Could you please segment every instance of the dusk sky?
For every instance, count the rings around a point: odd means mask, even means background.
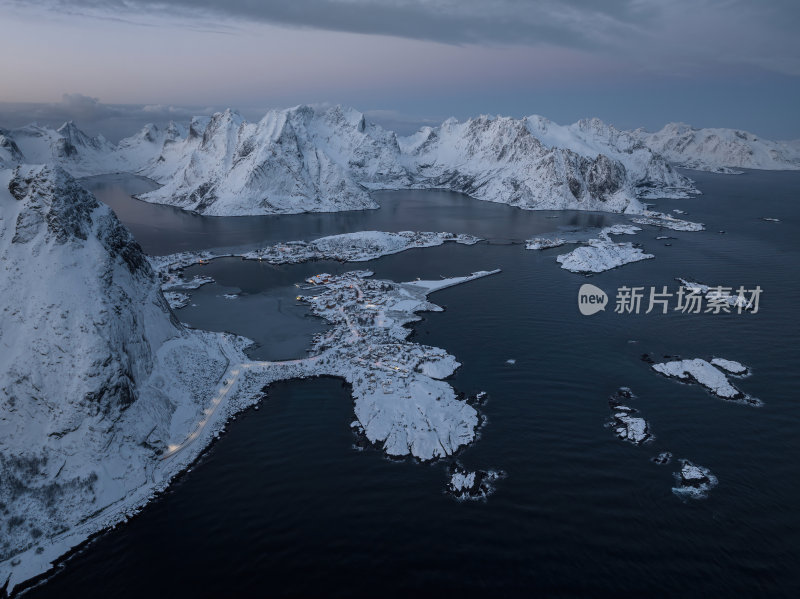
[[[776,139],[800,138],[800,4],[795,0],[760,2],[709,0],[657,2],[648,0],[568,1],[482,0],[264,0],[179,0],[167,3],[144,0],[1,0],[0,126],[16,126],[32,120],[55,124],[70,117],[92,134],[100,131],[112,138],[132,132],[146,121],[178,120],[227,107],[238,108],[247,118],[256,119],[267,109],[305,103],[342,103],[366,112],[374,120],[404,133],[422,123],[486,113],[519,116],[538,113],[563,124],[594,115],[621,128],[658,128],[670,121],[685,121],[697,126],[737,127]]]

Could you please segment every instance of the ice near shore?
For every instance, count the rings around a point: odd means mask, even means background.
[[[5,304],[0,316],[0,402],[0,494],[3,522],[13,522],[0,539],[0,587],[7,582],[10,591],[25,581],[49,570],[62,555],[95,533],[125,521],[167,487],[224,428],[230,417],[259,401],[263,387],[276,380],[321,375],[341,376],[353,385],[354,411],[369,441],[389,455],[426,461],[452,455],[474,439],[480,422],[476,410],[443,380],[459,366],[456,359],[442,350],[409,342],[404,324],[417,319],[415,311],[440,309],[425,298],[431,292],[495,273],[483,272],[464,277],[401,284],[369,279],[366,273],[350,273],[331,279],[307,300],[313,311],[334,325],[316,340],[310,358],[280,362],[252,362],[242,353],[249,341],[235,336],[187,329],[175,319],[161,291],[159,279],[136,242],[111,212],[58,167],[24,167],[0,172],[0,253],[5,274],[0,281]]]
[[[647,254],[630,242],[614,242],[609,235],[630,234],[637,234],[642,228],[633,225],[617,224],[602,229],[597,238],[584,240],[574,235],[565,235],[555,234],[548,236],[531,238],[526,241],[526,250],[541,250],[559,247],[566,244],[584,244],[571,252],[557,256],[556,260],[566,269],[578,273],[598,273],[634,262],[654,258],[653,254]],[[643,215],[630,219],[636,225],[648,225],[680,231],[694,232],[706,230],[702,223],[697,223],[679,219],[666,214],[644,209]],[[670,239],[666,236],[657,236],[657,240]]]

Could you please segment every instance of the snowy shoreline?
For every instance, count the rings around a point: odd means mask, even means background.
[[[352,386],[357,428],[372,444],[380,447],[387,455],[429,461],[451,456],[474,441],[481,422],[475,409],[467,400],[461,400],[444,380],[460,365],[454,357],[439,349],[405,341],[411,331],[403,326],[419,319],[414,312],[442,309],[426,299],[430,293],[500,272],[496,270],[442,280],[399,283],[369,279],[371,272],[356,271],[325,279],[322,293],[304,298],[315,313],[333,324],[332,329],[316,338],[309,358],[279,362],[249,361],[242,352],[251,341],[228,334],[198,333],[219,339],[229,365],[219,380],[218,392],[198,424],[182,442],[171,442],[162,457],[147,466],[149,482],[131,490],[125,497],[105,507],[100,513],[56,536],[50,537],[48,545],[37,544],[0,564],[0,578],[12,590],[33,585],[47,577],[82,546],[101,533],[127,521],[158,496],[177,478],[195,463],[238,413],[257,404],[264,394],[260,391],[275,381],[323,376],[342,378]],[[418,407],[414,410],[397,410],[397,402],[409,401]],[[362,352],[379,358],[373,362],[363,359]]]
[[[635,234],[642,230],[637,226],[619,224],[603,228],[599,233],[598,238],[590,239],[583,245],[565,254],[557,255],[556,260],[563,269],[576,273],[599,273],[634,262],[655,258],[654,255],[645,253],[630,242],[614,242],[609,235]]]
[[[173,290],[197,288],[211,280],[200,276],[188,282],[172,273],[164,280],[108,206],[99,202],[61,168],[44,166],[26,166],[0,172],[0,256],[13,274],[0,279],[0,289],[9,306],[2,314],[4,350],[0,355],[4,408],[0,431],[0,497],[9,526],[0,540],[0,589],[10,590],[41,578],[93,536],[131,518],[193,464],[236,414],[260,401],[262,388],[278,380],[335,375],[351,384],[356,421],[367,439],[388,455],[427,461],[448,457],[474,441],[481,419],[469,400],[462,399],[444,379],[454,372],[460,363],[444,350],[407,341],[412,331],[403,325],[419,319],[415,312],[442,309],[427,300],[429,293],[500,272],[491,271],[441,280],[398,283],[370,279],[371,273],[357,271],[309,280],[311,295],[301,299],[332,326],[314,339],[309,358],[276,362],[249,360],[243,350],[253,342],[237,335],[202,331],[181,325],[165,300],[164,288],[183,301],[188,294]],[[285,262],[328,257],[354,261],[416,247],[429,247],[449,241],[474,244],[478,238],[444,233],[391,233],[367,232],[293,244],[293,252],[270,248],[268,259]]]
[[[151,266],[161,275],[165,291],[177,288],[188,289],[197,288],[174,274],[196,264],[202,264],[218,258],[237,257],[247,260],[264,261],[274,265],[291,264],[320,260],[335,260],[343,262],[362,262],[416,248],[431,248],[450,242],[466,245],[473,245],[483,240],[472,235],[443,232],[420,232],[408,231],[394,232],[372,231],[358,231],[319,238],[311,241],[292,241],[276,243],[264,248],[239,252],[218,252],[207,250],[184,252],[161,256],[148,256]],[[205,282],[212,282],[198,280],[198,287]]]
[[[542,250],[554,248],[569,244],[579,244],[578,248],[555,257],[561,268],[580,274],[600,273],[632,263],[655,258],[653,254],[646,253],[636,244],[629,242],[616,242],[611,239],[610,235],[635,235],[642,231],[641,227],[620,223],[600,229],[597,238],[582,238],[575,235],[555,234],[548,236],[531,238],[526,241],[526,250]],[[703,224],[678,219],[667,214],[645,210],[641,216],[630,219],[633,223],[680,231],[693,232],[706,230]],[[655,239],[668,239],[663,236],[659,236]]]

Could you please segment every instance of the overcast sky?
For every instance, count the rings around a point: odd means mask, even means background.
[[[0,126],[14,126],[33,119],[52,124],[70,117],[91,132],[102,131],[111,138],[128,133],[150,120],[181,119],[230,106],[252,119],[270,108],[306,103],[343,103],[367,112],[375,120],[404,131],[451,116],[462,118],[482,113],[513,115],[541,114],[561,123],[595,115],[620,127],[655,129],[672,120],[703,126],[733,126],[778,139],[800,138],[800,3],[796,0],[602,0],[172,0],[168,3],[143,0],[0,0]]]

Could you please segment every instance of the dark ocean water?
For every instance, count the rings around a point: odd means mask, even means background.
[[[450,382],[458,392],[489,392],[480,439],[456,457],[466,468],[503,469],[507,474],[487,502],[457,502],[444,493],[447,461],[431,464],[387,460],[378,450],[356,451],[349,425],[354,413],[348,391],[337,378],[287,382],[272,386],[260,408],[241,415],[201,461],[163,496],[126,525],[96,539],[30,597],[268,597],[509,595],[520,596],[795,596],[800,589],[800,503],[797,300],[800,296],[800,173],[749,172],[736,177],[690,172],[704,194],[696,199],[658,201],[659,210],[684,209],[687,219],[707,223],[702,233],[662,232],[650,227],[631,238],[657,257],[588,278],[561,270],[554,259],[564,248],[535,252],[510,242],[560,228],[602,226],[625,218],[598,214],[525,212],[444,192],[379,193],[380,210],[342,214],[222,219],[205,218],[137,202],[126,196],[145,181],[93,180],[94,192],[110,203],[150,253],[164,253],[187,248],[241,246],[365,229],[444,230],[479,234],[493,241],[470,247],[448,244],[356,264],[322,263],[276,267],[229,258],[195,269],[218,280],[192,294],[194,305],[176,313],[192,326],[234,331],[256,339],[255,357],[280,358],[302,355],[308,339],[322,324],[293,303],[297,283],[312,273],[369,268],[379,277],[402,280],[466,274],[478,269],[503,268],[503,273],[431,295],[446,311],[426,314],[412,327],[416,340],[451,351],[463,363]],[[577,311],[577,289],[588,281],[614,295],[621,285],[677,289],[678,276],[714,285],[763,287],[759,314],[615,314],[611,309],[587,318]],[[733,382],[766,404],[756,409],[715,399],[698,386],[683,385],[654,374],[640,355],[718,356],[741,361],[754,369],[751,377]],[[641,448],[619,441],[608,427],[608,395],[621,385],[630,386],[639,397],[631,402],[649,422],[657,439]],[[655,466],[649,458],[663,450],[710,468],[720,481],[705,500],[684,502],[670,491],[678,464]],[[231,291],[242,295],[233,301],[221,297]]]

